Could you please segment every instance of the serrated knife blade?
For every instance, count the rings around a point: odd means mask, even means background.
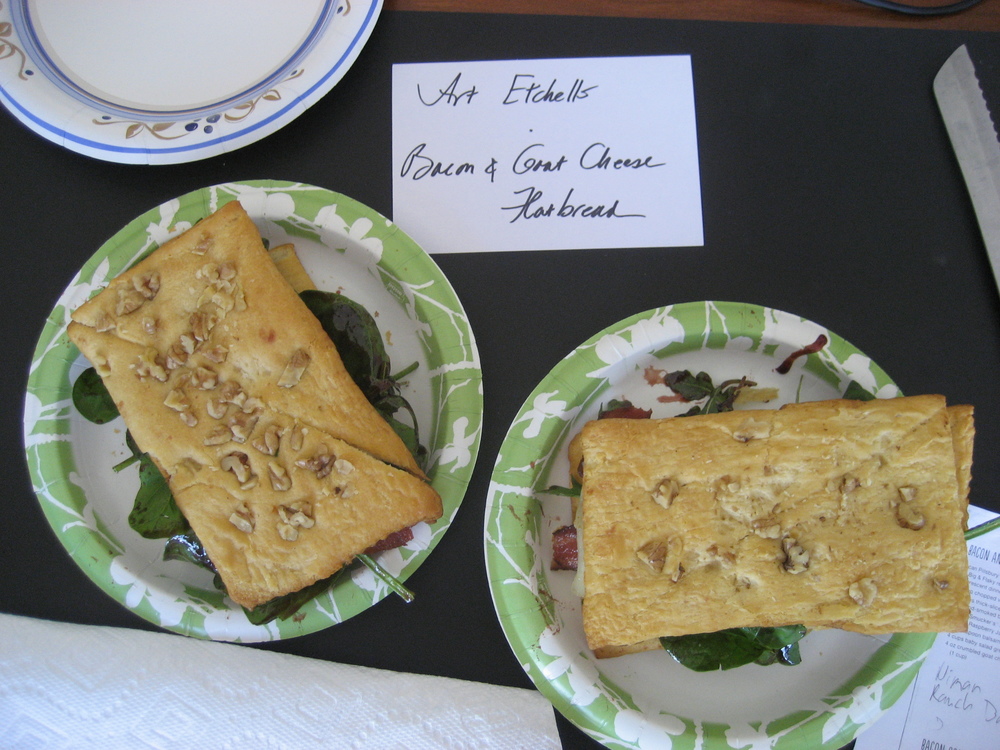
[[[968,189],[997,284],[1000,286],[1000,142],[981,89],[974,65],[966,48],[963,44],[948,59],[934,78],[933,89],[950,139]]]

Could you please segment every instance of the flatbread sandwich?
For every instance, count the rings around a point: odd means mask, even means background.
[[[233,201],[135,264],[73,313],[68,335],[92,363],[113,398],[137,446],[152,457],[234,601],[249,609],[327,578],[365,550],[395,532],[441,516],[441,500],[406,446],[349,376],[332,341],[268,255],[257,229],[238,201]]]
[[[944,397],[931,395],[868,401],[840,400],[795,404],[776,410],[748,410],[662,419],[601,419],[586,424],[571,449],[571,462],[582,462],[582,519],[578,520],[584,586],[583,617],[587,642],[599,658],[658,648],[661,638],[738,628],[801,625],[808,629],[837,628],[866,633],[965,631],[969,615],[968,559],[964,540],[974,431],[971,407],[946,405]]]

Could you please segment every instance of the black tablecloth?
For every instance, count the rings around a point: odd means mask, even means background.
[[[384,13],[359,60],[333,92],[275,135],[228,155],[176,166],[144,167],[105,163],[66,151],[30,133],[5,112],[0,117],[0,219],[3,231],[2,444],[5,487],[0,503],[0,611],[73,622],[154,629],[107,597],[73,564],[47,525],[29,484],[20,432],[28,363],[44,319],[75,271],[105,240],[139,213],[192,189],[232,180],[267,178],[299,181],[338,190],[391,217],[391,65],[402,62],[690,53],[693,66],[705,228],[704,247],[436,255],[467,310],[480,348],[485,387],[485,422],[479,462],[462,508],[445,539],[409,582],[419,597],[407,606],[394,596],[347,622],[315,634],[258,648],[369,666],[530,687],[497,622],[485,579],[482,524],[489,475],[507,426],[530,391],[558,360],[597,331],[637,312],[671,303],[711,299],[756,303],[806,317],[840,334],[880,364],[906,394],[941,392],[951,401],[975,404],[978,429],[972,503],[1000,511],[996,451],[1000,441],[1000,399],[991,393],[1000,370],[1000,301],[968,197],[930,88],[936,71],[958,45],[967,43],[990,102],[1000,113],[1000,40],[995,34],[954,32],[531,16]],[[561,722],[565,748],[593,746],[578,730]]]

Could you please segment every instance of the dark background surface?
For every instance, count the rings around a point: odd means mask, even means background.
[[[275,135],[228,155],[184,165],[148,167],[107,164],[61,149],[0,113],[0,210],[5,268],[2,278],[2,454],[5,488],[0,497],[0,611],[65,621],[156,630],[103,594],[71,561],[42,516],[28,479],[21,435],[22,406],[31,354],[46,316],[74,273],[114,232],[144,211],[183,193],[218,182],[261,178],[302,181],[346,194],[391,217],[391,64],[401,62],[690,53],[693,66],[705,226],[705,247],[435,255],[466,308],[480,349],[485,387],[485,425],[476,473],[454,525],[409,584],[419,595],[409,606],[394,596],[343,624],[311,635],[258,648],[375,667],[530,687],[497,622],[484,574],[482,524],[490,471],[509,423],[530,391],[564,355],[602,328],[642,310],[678,302],[710,299],[749,302],[800,314],[838,333],[878,362],[906,393],[939,393],[976,406],[977,434],[972,503],[1000,511],[995,453],[1000,442],[1000,401],[993,390],[1000,367],[1000,301],[968,197],[930,89],[934,75],[956,46],[966,42],[994,111],[1000,112],[1000,41],[997,34],[624,19],[385,12],[356,64],[331,93]],[[564,721],[560,724],[565,748],[597,746]]]

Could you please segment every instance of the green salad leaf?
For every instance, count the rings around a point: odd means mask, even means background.
[[[391,374],[391,362],[374,318],[363,306],[339,293],[316,290],[304,290],[300,296],[334,343],[349,373],[371,403],[394,429],[410,450],[421,467],[426,468],[427,451],[420,443],[415,414],[410,404],[400,393],[400,379],[413,370],[414,364],[398,375]],[[401,411],[406,417],[406,422],[396,417]]]
[[[148,454],[142,453],[139,459],[139,470],[140,484],[129,519],[130,526],[143,537],[149,539],[168,538],[183,532],[188,528],[188,524],[176,503],[166,480]]]
[[[875,400],[876,396],[852,379],[849,383],[842,397],[842,398],[863,401]]]
[[[183,560],[207,569],[214,573],[215,569],[202,544],[195,533],[189,528],[170,537],[165,544],[163,560]]]
[[[727,380],[716,387],[709,375],[703,371],[695,375],[687,370],[665,373],[664,380],[666,385],[688,402],[703,402],[694,406],[682,416],[687,416],[732,411],[735,398],[743,388],[756,384],[745,377],[735,380]]]
[[[342,568],[331,577],[316,582],[297,591],[274,598],[252,609],[243,608],[248,619],[253,625],[262,625],[277,619],[286,619],[294,615],[307,602],[326,591],[347,568]]]
[[[104,424],[113,420],[119,416],[119,411],[117,406],[107,390],[103,380],[92,366],[83,372],[73,384],[72,393],[72,400],[76,409],[85,419],[96,424]]]
[[[772,628],[760,627],[736,628],[702,634],[660,638],[661,646],[682,665],[694,671],[702,672],[731,669],[753,663],[766,666],[772,664],[797,665],[801,660],[798,642],[806,633],[805,627],[800,625]]]

